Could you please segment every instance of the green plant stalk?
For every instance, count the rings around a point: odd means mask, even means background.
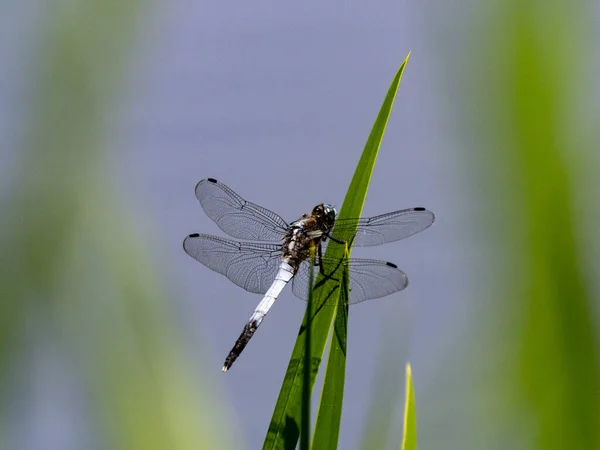
[[[416,414],[414,392],[412,381],[411,364],[406,364],[406,394],[404,416],[404,432],[402,450],[417,450],[417,435]]]
[[[337,449],[338,443],[344,390],[348,318],[348,303],[350,299],[349,278],[348,269],[345,265],[341,285],[340,300],[337,306],[333,331],[331,336],[329,353],[323,387],[312,446],[314,450],[325,449]]]
[[[310,374],[308,370],[304,370],[302,397],[302,417],[301,426],[302,424],[300,443],[300,450],[308,450],[310,447],[310,427],[311,397]],[[311,323],[313,298],[314,278],[315,256],[315,249],[313,245],[311,248],[311,269],[309,273],[309,284],[310,288],[308,296],[307,312],[306,313],[308,318],[305,336],[305,346],[306,350],[304,354],[305,358],[304,363],[304,367],[310,367],[311,343]]]
[[[340,294],[339,282],[330,279],[325,279],[319,274],[314,291],[314,312],[306,313],[295,344],[263,446],[264,450],[291,448],[296,447],[301,427],[301,411],[304,370],[309,371],[309,386],[311,390],[325,349],[327,339],[336,311],[335,305]],[[396,73],[365,146],[339,214],[339,218],[360,217],[373,169],[404,69],[411,53],[409,53]],[[342,260],[345,255],[345,247],[333,244],[328,246],[326,255],[334,260]],[[309,318],[311,322],[311,350],[308,358],[304,335]],[[338,267],[324,267],[327,273],[338,279],[343,275]],[[310,365],[304,361],[310,361]]]

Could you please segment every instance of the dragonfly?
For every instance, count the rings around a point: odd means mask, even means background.
[[[205,178],[195,186],[195,194],[207,216],[226,234],[241,241],[205,234],[192,233],[184,239],[183,246],[186,253],[210,269],[225,276],[231,281],[249,292],[263,295],[236,342],[226,358],[222,370],[226,372],[240,355],[287,284],[292,280],[292,291],[299,298],[307,301],[311,271],[323,271],[323,267],[330,264],[346,264],[349,274],[350,304],[383,297],[405,289],[408,284],[408,276],[393,263],[371,259],[353,258],[342,260],[329,260],[323,253],[324,245],[327,241],[358,246],[373,246],[404,239],[428,228],[435,220],[434,213],[422,207],[409,208],[367,218],[338,219],[336,209],[329,204],[323,203],[315,206],[310,214],[305,214],[289,224],[279,215],[265,208],[244,199],[227,186],[214,178]],[[312,264],[311,247],[315,256]]]

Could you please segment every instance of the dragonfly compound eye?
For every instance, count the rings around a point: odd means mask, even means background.
[[[336,215],[337,217],[337,212],[335,208],[330,205],[326,204],[323,204],[324,211],[332,222],[335,221]]]

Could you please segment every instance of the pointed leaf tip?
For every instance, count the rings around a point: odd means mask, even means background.
[[[416,415],[414,393],[414,388],[413,390],[411,367],[408,362],[406,365],[406,394],[404,418],[404,432],[402,450],[416,450],[417,446],[417,436]]]

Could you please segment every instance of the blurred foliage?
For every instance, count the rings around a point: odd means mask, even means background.
[[[488,348],[468,363],[475,367],[499,354],[503,364],[491,383],[486,384],[488,405],[494,404],[499,407],[492,416],[481,417],[487,430],[497,429],[489,436],[490,444],[509,434],[522,449],[600,449],[600,372],[597,323],[593,316],[598,304],[598,293],[583,280],[593,279],[592,271],[599,266],[585,267],[585,240],[581,226],[585,219],[576,215],[577,203],[591,186],[580,178],[580,164],[592,165],[595,161],[590,151],[599,141],[586,139],[580,132],[590,124],[584,105],[577,102],[586,96],[581,91],[591,90],[589,53],[591,42],[586,39],[592,25],[587,16],[593,13],[593,4],[584,2],[524,2],[509,1],[489,5],[476,28],[485,33],[474,44],[475,51],[466,68],[470,73],[466,114],[475,140],[471,148],[479,207],[488,230],[485,235],[490,245],[484,250],[492,268],[483,297],[494,301],[481,328],[502,329]]]
[[[473,5],[470,16],[462,16],[466,5],[457,13],[467,26],[463,31],[448,31],[456,22],[441,20],[437,44],[449,54],[440,64],[440,75],[451,101],[452,124],[458,129],[456,147],[465,151],[457,156],[466,184],[464,217],[445,218],[439,215],[438,227],[455,219],[464,228],[465,242],[475,242],[476,250],[463,253],[477,261],[477,274],[469,273],[463,281],[472,283],[465,290],[475,294],[462,305],[466,327],[448,349],[448,353],[436,366],[440,373],[427,375],[440,385],[429,398],[419,397],[419,414],[438,421],[420,421],[419,441],[428,448],[477,449],[572,449],[583,450],[600,448],[600,349],[598,313],[600,309],[597,276],[600,265],[592,251],[598,248],[598,205],[580,203],[598,197],[598,145],[600,133],[593,113],[598,94],[594,64],[598,64],[598,43],[589,37],[598,35],[597,5],[587,1],[523,2],[509,1]],[[391,437],[402,432],[387,425],[395,413],[395,392],[382,383],[375,387],[373,397],[380,400],[376,420],[369,419],[364,448],[371,448],[368,439],[377,438],[381,448],[390,448]],[[396,365],[382,357],[377,377]],[[455,48],[457,36],[469,43],[464,54]],[[473,261],[455,261],[473,269]]]
[[[3,292],[0,304],[1,448],[20,448],[29,437],[9,429],[10,406],[16,392],[28,390],[27,377],[18,371],[24,369],[22,352],[28,342],[50,338],[68,355],[74,366],[64,369],[82,379],[73,389],[78,397],[87,399],[90,420],[80,422],[93,424],[80,444],[115,449],[190,449],[228,447],[233,436],[219,428],[218,410],[193,371],[178,332],[172,302],[165,291],[166,280],[145,245],[151,236],[137,236],[134,222],[119,202],[113,174],[109,172],[104,143],[110,131],[111,117],[127,66],[126,59],[143,14],[136,1],[99,0],[82,2],[55,2],[45,15],[33,66],[33,82],[23,131],[24,141],[19,143],[12,194],[0,207],[3,220],[0,237],[0,283]],[[32,318],[42,320],[46,333],[31,326]]]

